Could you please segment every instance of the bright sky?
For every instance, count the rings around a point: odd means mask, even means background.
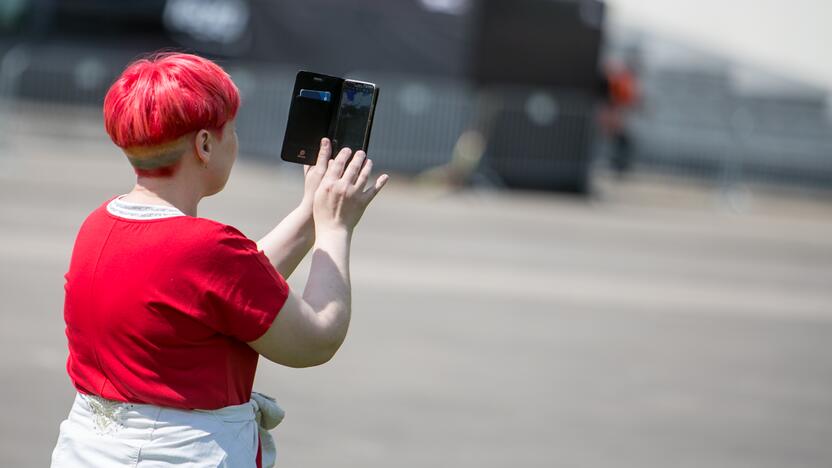
[[[702,50],[713,51],[748,63],[760,65],[778,74],[799,79],[832,90],[832,0],[607,0],[612,21],[680,40]]]

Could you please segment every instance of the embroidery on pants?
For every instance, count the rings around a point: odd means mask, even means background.
[[[124,414],[131,405],[98,397],[99,396],[87,395],[87,401],[93,414],[93,422],[96,432],[100,435],[108,435],[116,432],[123,427]]]

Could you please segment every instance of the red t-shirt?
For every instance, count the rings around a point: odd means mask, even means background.
[[[65,318],[69,349],[67,370],[77,391],[114,400],[190,409],[212,409],[249,402],[259,355],[245,343],[261,337],[271,325],[288,296],[289,286],[254,243],[234,228],[208,219],[185,216],[138,220],[116,216],[107,211],[106,203],[88,215],[78,234],[66,280]]]

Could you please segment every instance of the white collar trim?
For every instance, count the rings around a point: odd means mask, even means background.
[[[116,216],[129,219],[160,219],[181,216],[186,216],[183,212],[176,208],[171,206],[144,204],[135,203],[122,200],[125,195],[122,195],[109,202],[106,208],[108,212]]]

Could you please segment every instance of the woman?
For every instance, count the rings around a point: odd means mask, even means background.
[[[190,54],[166,53],[133,62],[111,87],[104,101],[105,128],[116,145],[122,148],[138,177],[131,192],[107,201],[89,215],[79,230],[66,280],[65,318],[69,349],[67,370],[78,393],[68,419],[63,422],[52,459],[52,467],[179,466],[262,466],[257,421],[268,400],[252,398],[252,385],[259,354],[279,364],[295,367],[317,366],[330,360],[345,338],[350,318],[349,252],[352,233],[364,210],[388,179],[384,174],[366,189],[373,163],[362,153],[343,149],[331,160],[331,142],[322,139],[317,165],[306,168],[304,196],[299,206],[256,244],[233,227],[196,216],[199,200],[222,191],[237,155],[235,120],[240,94],[228,75],[213,62]],[[313,252],[310,274],[302,296],[293,293],[285,281],[311,247]]]

